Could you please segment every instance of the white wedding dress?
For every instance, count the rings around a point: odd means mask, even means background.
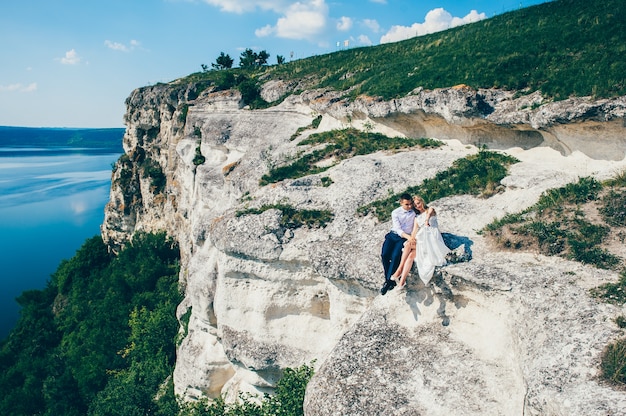
[[[443,238],[438,228],[437,217],[434,216],[429,219],[430,226],[425,226],[426,218],[426,211],[416,217],[419,229],[416,235],[416,256],[414,261],[418,271],[420,279],[427,285],[431,279],[434,273],[435,267],[445,265],[446,261],[445,257],[450,251],[448,247],[444,244]]]

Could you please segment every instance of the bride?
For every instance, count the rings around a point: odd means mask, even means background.
[[[444,242],[438,227],[435,209],[427,206],[423,198],[419,196],[414,196],[413,200],[414,208],[418,215],[415,217],[413,229],[411,235],[415,238],[406,242],[403,251],[401,260],[397,269],[390,278],[397,282],[400,289],[404,288],[406,284],[406,279],[412,267],[414,261],[417,268],[420,279],[426,284],[428,284],[434,273],[435,266],[443,266],[446,262],[445,257],[450,251]]]

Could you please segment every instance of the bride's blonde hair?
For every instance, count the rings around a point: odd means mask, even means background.
[[[413,197],[413,201],[415,205],[415,202],[420,201],[425,209],[429,208],[428,207],[425,201],[421,196],[416,195]]]

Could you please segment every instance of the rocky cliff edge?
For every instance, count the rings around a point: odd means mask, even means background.
[[[114,169],[110,201],[106,208],[102,236],[115,251],[136,231],[165,230],[180,242],[182,260],[180,280],[186,295],[177,312],[186,335],[179,346],[174,379],[176,393],[188,399],[225,394],[231,401],[240,392],[270,392],[284,368],[315,362],[316,373],[306,390],[306,415],[486,415],[626,414],[626,395],[598,379],[600,355],[605,345],[622,335],[612,319],[625,311],[590,298],[588,289],[617,279],[616,273],[557,258],[522,252],[501,252],[489,247],[478,231],[493,220],[532,205],[544,190],[576,181],[581,175],[605,179],[626,169],[625,98],[596,101],[580,98],[549,104],[538,94],[521,96],[498,90],[473,90],[464,86],[433,91],[418,90],[401,99],[386,102],[363,96],[348,102],[332,91],[307,91],[264,110],[249,110],[235,91],[211,92],[176,83],[136,89],[127,100],[125,153]],[[466,195],[433,200],[446,241],[469,260],[443,267],[427,288],[410,276],[406,292],[394,290],[382,297],[378,291],[383,281],[379,250],[390,223],[356,215],[357,207],[421,183],[458,159],[477,152],[482,145],[519,158],[503,181],[504,191],[486,200]],[[446,144],[439,148],[374,153],[344,160],[323,173],[260,187],[259,180],[272,167],[294,159],[303,148],[296,145],[311,133],[350,127],[397,136],[438,138]],[[283,203],[299,209],[329,209],[335,216],[325,227],[289,229],[281,223],[281,210],[271,209],[255,215],[238,215],[238,210]],[[263,89],[265,99],[281,96],[287,86],[272,82]],[[318,115],[322,121],[315,130],[309,126]]]

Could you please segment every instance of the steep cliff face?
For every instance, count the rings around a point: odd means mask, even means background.
[[[279,105],[263,110],[248,110],[235,91],[197,93],[202,87],[173,84],[136,89],[129,98],[124,141],[126,156],[117,163],[102,231],[104,240],[115,250],[137,230],[165,230],[179,241],[182,255],[181,280],[186,295],[178,310],[179,318],[190,312],[187,334],[179,348],[174,379],[176,392],[187,398],[225,394],[233,400],[239,391],[269,392],[285,366],[293,367],[316,360],[317,373],[307,389],[307,415],[436,414],[614,414],[626,412],[624,395],[597,381],[599,353],[619,333],[611,319],[621,311],[588,298],[587,289],[617,278],[615,274],[563,260],[520,253],[499,253],[489,248],[477,231],[496,218],[532,205],[543,190],[574,181],[580,176],[607,177],[626,167],[625,98],[599,101],[580,99],[544,104],[538,94],[518,98],[506,91],[475,91],[465,87],[417,92],[391,103],[362,97],[349,103],[333,92],[311,91],[289,97]],[[503,181],[506,191],[491,198],[452,197],[434,201],[447,242],[472,260],[444,267],[429,288],[410,280],[407,292],[378,295],[383,280],[378,251],[390,224],[356,214],[357,207],[418,184],[483,145],[508,152],[521,160]],[[349,126],[395,135],[439,138],[447,144],[439,149],[381,152],[347,159],[321,174],[260,187],[259,180],[270,168],[293,159],[303,148],[296,145],[310,134]],[[335,216],[326,227],[289,229],[281,223],[281,210],[271,209],[255,215],[238,215],[239,210],[283,203],[298,209],[329,209]],[[279,96],[291,87],[274,83],[262,90],[265,97]],[[320,114],[323,120],[317,129],[305,128]]]

